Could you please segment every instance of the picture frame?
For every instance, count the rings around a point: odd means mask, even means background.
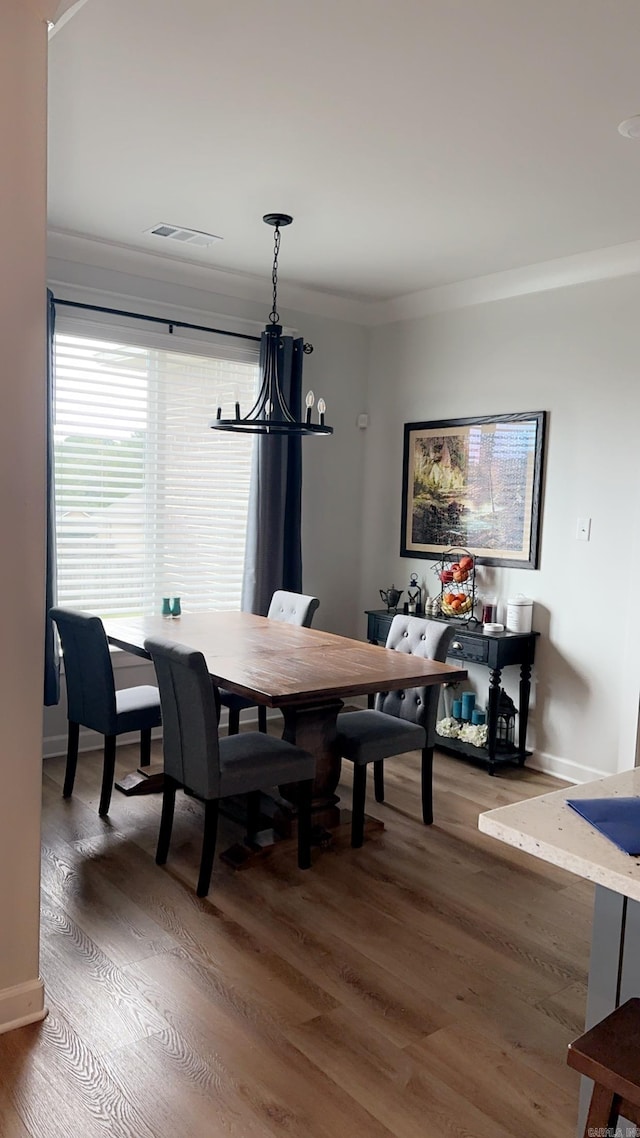
[[[404,425],[401,556],[439,559],[448,548],[464,548],[479,564],[535,569],[539,566],[544,455],[548,412],[538,411],[409,423]]]

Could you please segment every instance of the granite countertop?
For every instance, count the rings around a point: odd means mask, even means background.
[[[640,796],[640,768],[557,791],[480,814],[478,824],[481,831],[543,860],[640,902],[640,857],[633,857],[621,851],[566,804],[566,798],[591,798],[625,796]]]

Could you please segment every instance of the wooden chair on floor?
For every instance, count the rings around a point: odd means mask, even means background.
[[[152,657],[159,685],[163,719],[164,793],[156,862],[162,866],[167,860],[171,835],[176,791],[180,788],[204,801],[204,831],[197,894],[201,898],[208,894],[214,858],[220,798],[248,794],[248,839],[254,837],[259,813],[259,792],[284,783],[298,783],[298,867],[305,870],[311,866],[311,811],[315,758],[297,746],[259,732],[248,732],[219,738],[217,689],[210,676],[202,653],[165,639],[147,638],[145,648]]]
[[[270,619],[292,624],[302,627],[310,627],[316,610],[319,606],[319,599],[293,592],[278,590],[273,593],[267,616]],[[267,732],[267,710],[264,705],[257,705],[251,699],[220,687],[219,692],[221,705],[228,709],[228,735],[238,734],[240,712],[247,709],[254,709],[258,706],[258,727],[260,732]]]
[[[384,802],[384,759],[416,750],[422,751],[421,789],[423,822],[427,825],[433,823],[432,772],[435,731],[440,685],[397,691],[377,693],[374,709],[342,713],[337,716],[337,743],[341,756],[354,763],[354,772],[351,843],[355,849],[363,844],[366,789],[367,765],[373,763],[376,801]],[[386,642],[386,648],[444,662],[454,629],[439,622],[417,617],[398,614],[393,618]]]
[[[584,1136],[617,1133],[618,1118],[622,1117],[640,1128],[640,999],[632,998],[568,1046],[567,1064],[594,1081],[594,1086]]]
[[[77,764],[79,735],[79,727],[83,726],[104,735],[104,762],[99,815],[108,815],[115,772],[116,737],[126,732],[141,731],[141,766],[150,765],[151,730],[161,724],[159,691],[154,685],[142,685],[116,691],[108,642],[101,619],[93,614],[54,606],[49,613],[57,626],[63,650],[68,712],[68,746],[63,795],[66,799],[72,795]]]

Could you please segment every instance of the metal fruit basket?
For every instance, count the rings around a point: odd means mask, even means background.
[[[473,618],[475,601],[475,560],[468,550],[459,548],[451,548],[444,552],[440,562],[434,567],[441,585],[440,606],[443,617],[454,619],[469,620]]]

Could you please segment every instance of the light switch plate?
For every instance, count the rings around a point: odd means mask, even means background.
[[[591,518],[578,518],[577,522],[576,535],[577,540],[590,541]]]

